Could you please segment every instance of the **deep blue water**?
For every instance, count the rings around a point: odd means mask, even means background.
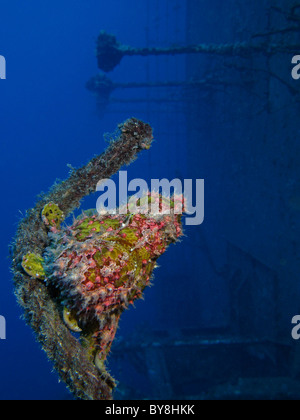
[[[0,314],[6,318],[7,340],[0,340],[0,399],[62,399],[71,397],[36,342],[31,330],[21,318],[22,313],[15,300],[8,250],[18,222],[26,210],[34,205],[37,195],[51,186],[56,178],[67,178],[69,164],[78,167],[106,148],[103,133],[115,131],[116,125],[133,116],[149,122],[154,127],[155,143],[149,152],[144,152],[127,170],[130,179],[141,177],[148,181],[153,178],[206,179],[205,221],[203,226],[185,227],[186,237],[161,258],[154,279],[155,286],[146,291],[146,298],[123,316],[118,333],[124,340],[156,330],[171,331],[194,330],[209,338],[213,328],[224,335],[259,339],[270,338],[282,341],[297,355],[296,343],[290,338],[291,318],[300,310],[299,265],[299,132],[296,121],[299,109],[299,84],[290,77],[292,54],[275,55],[267,62],[266,56],[230,63],[241,67],[231,71],[222,59],[175,56],[124,58],[121,64],[108,76],[116,83],[168,81],[185,81],[212,75],[216,87],[222,76],[228,85],[202,94],[165,88],[114,90],[112,102],[100,116],[95,97],[85,89],[85,82],[98,72],[95,54],[96,39],[101,29],[114,34],[121,43],[138,47],[182,45],[203,42],[220,44],[251,39],[251,35],[265,31],[266,21],[270,24],[268,30],[299,25],[299,19],[289,20],[281,14],[271,12],[271,1],[255,1],[249,10],[237,0],[229,2],[227,10],[222,1],[201,1],[195,9],[201,25],[193,19],[189,0],[139,0],[37,1],[21,2],[13,0],[9,2],[0,1],[0,53],[7,61],[7,80],[0,80],[1,214],[0,263]],[[151,393],[142,372],[136,372],[126,359],[119,365],[112,357],[110,370],[125,385],[139,387],[144,398]],[[297,364],[293,364],[284,351],[277,350],[272,376],[298,376]],[[196,396],[206,389],[204,381],[194,376],[192,365],[186,365],[186,377],[192,380],[174,396]],[[252,377],[261,376],[261,358],[271,359],[271,351],[255,349],[246,356],[237,350],[238,355],[245,364],[252,353]],[[217,384],[213,382],[213,371],[208,370],[207,381],[211,386],[236,380],[225,372]],[[183,354],[172,353],[175,364],[183,358],[197,360],[192,350],[185,349]],[[229,355],[215,354],[217,364],[223,356],[225,366],[233,363]],[[86,207],[95,207],[96,195],[84,202]],[[295,2],[278,2],[288,10]],[[267,84],[265,75],[279,71]],[[249,305],[241,315],[241,308],[248,301]],[[261,68],[255,73],[250,71],[251,66]],[[295,93],[285,88],[288,83]]]

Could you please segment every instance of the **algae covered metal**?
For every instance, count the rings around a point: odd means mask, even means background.
[[[119,126],[119,136],[111,142],[106,152],[94,158],[85,166],[77,170],[73,169],[68,179],[54,185],[48,194],[43,195],[20,223],[12,249],[15,292],[19,303],[23,308],[26,321],[31,326],[48,357],[52,360],[57,371],[77,398],[88,399],[111,399],[116,383],[107,371],[105,363],[118,327],[118,322],[123,311],[137,299],[142,297],[143,291],[149,284],[158,257],[163,254],[170,243],[175,243],[182,234],[181,215],[176,212],[176,203],[183,201],[182,197],[174,195],[169,201],[170,212],[135,214],[123,210],[115,214],[86,212],[72,222],[71,226],[64,225],[63,221],[74,209],[79,207],[81,199],[95,190],[97,183],[110,177],[124,165],[132,162],[140,151],[149,149],[153,139],[151,126],[135,119],[131,119]],[[167,200],[160,195],[146,192],[139,204],[149,205],[156,200],[159,208]]]

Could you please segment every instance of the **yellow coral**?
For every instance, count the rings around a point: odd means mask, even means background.
[[[58,229],[65,218],[63,212],[62,212],[57,204],[50,202],[43,208],[42,215],[42,219],[46,226],[54,227]]]
[[[63,312],[63,319],[65,323],[71,331],[76,332],[82,332],[82,330],[79,326],[73,311],[70,311],[68,308],[64,307]]]
[[[44,279],[46,274],[43,265],[44,261],[42,257],[40,255],[32,253],[28,253],[23,257],[22,262],[22,267],[27,274],[34,278]]]

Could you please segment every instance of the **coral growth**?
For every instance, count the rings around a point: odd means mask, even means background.
[[[160,211],[154,215],[144,212],[132,213],[132,204],[121,208],[117,215],[84,213],[69,226],[60,226],[63,220],[85,195],[94,190],[99,179],[104,179],[135,158],[138,151],[149,149],[152,139],[151,127],[133,118],[120,127],[120,136],[112,142],[106,153],[93,159],[84,167],[72,172],[69,179],[58,184],[46,195],[37,204],[20,223],[13,249],[13,266],[17,297],[24,310],[26,319],[34,330],[45,351],[53,362],[61,377],[77,397],[87,399],[110,399],[116,382],[106,371],[105,362],[116,333],[121,313],[140,296],[149,284],[158,257],[163,254],[170,243],[175,242],[182,235],[180,216],[176,211],[177,202],[182,204],[182,197],[173,197],[169,200],[157,194],[147,194],[136,203],[139,208],[155,204]]]
[[[59,228],[61,224],[64,219],[64,215],[63,213],[57,205],[51,202],[44,207],[44,208],[42,212],[42,219],[46,226],[50,227],[49,228],[53,227]]]
[[[45,254],[45,267],[48,274],[47,281],[48,285],[58,288],[60,292],[60,299],[63,303],[75,316],[84,337],[88,337],[91,357],[95,357],[96,353],[99,360],[105,360],[115,334],[121,312],[136,300],[142,296],[143,291],[150,283],[151,275],[158,257],[163,253],[171,242],[175,242],[181,234],[180,216],[172,214],[154,216],[142,214],[108,215],[91,217],[84,215],[71,226],[51,235],[52,241]]]
[[[22,267],[27,274],[31,277],[42,279],[46,278],[45,277],[44,262],[43,258],[39,255],[32,253],[28,253],[22,257]]]

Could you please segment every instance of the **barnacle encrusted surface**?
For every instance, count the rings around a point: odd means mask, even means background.
[[[82,198],[94,191],[99,180],[109,178],[123,166],[132,162],[140,151],[149,149],[153,138],[151,126],[135,119],[131,119],[119,126],[119,136],[111,142],[105,153],[92,159],[86,166],[72,172],[67,180],[55,184],[48,194],[43,195],[33,208],[28,211],[25,217],[19,224],[12,251],[15,291],[19,304],[23,307],[25,318],[60,375],[77,398],[88,399],[111,399],[115,383],[105,368],[105,361],[117,329],[119,319],[123,310],[142,294],[143,290],[149,283],[156,260],[171,242],[175,242],[181,234],[180,216],[174,213],[173,208],[170,213],[153,216],[140,214],[124,214],[116,216],[84,214],[69,227],[62,227],[60,222],[79,206]]]

